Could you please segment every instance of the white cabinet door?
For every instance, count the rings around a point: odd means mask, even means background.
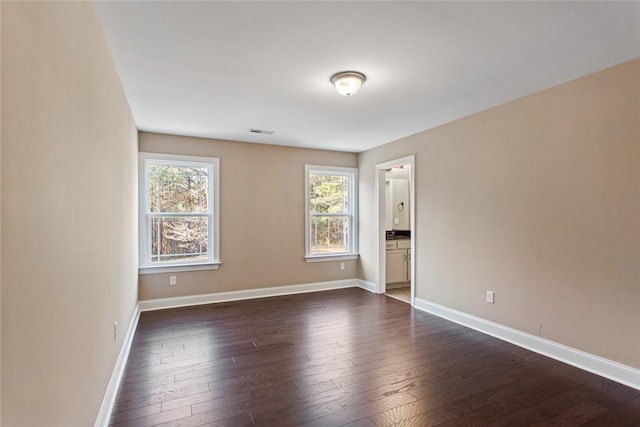
[[[386,283],[390,283],[407,282],[407,250],[390,250],[386,252]]]

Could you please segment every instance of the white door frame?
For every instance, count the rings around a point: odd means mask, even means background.
[[[410,268],[411,276],[411,305],[414,305],[416,277],[415,272],[415,261],[416,257],[415,244],[415,230],[416,226],[415,211],[415,155],[411,155],[405,157],[376,164],[375,168],[375,197],[377,232],[376,247],[378,271],[376,287],[376,293],[384,293],[386,290],[386,225],[385,194],[385,170],[394,167],[402,165],[410,165],[410,181],[409,185],[410,201],[410,208],[409,212],[410,216],[411,246]]]

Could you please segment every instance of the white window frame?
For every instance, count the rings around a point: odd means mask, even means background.
[[[220,264],[219,231],[219,158],[161,154],[140,152],[139,157],[139,274],[163,273],[179,271],[217,269]],[[179,263],[171,262],[165,264],[151,263],[150,253],[151,249],[150,235],[151,231],[151,218],[158,216],[181,216],[177,215],[156,214],[150,212],[148,189],[149,183],[148,166],[152,164],[160,164],[206,168],[209,174],[208,199],[210,206],[209,212],[203,215],[208,218],[208,258],[203,261],[183,262]]]
[[[305,167],[305,260],[308,262],[331,261],[356,259],[359,257],[358,248],[358,169],[354,168],[327,166],[313,165],[307,164]],[[310,212],[309,199],[309,180],[310,174],[317,174],[345,176],[349,178],[349,203],[350,211],[348,215],[350,223],[348,240],[350,244],[349,250],[347,252],[332,254],[311,254],[311,217],[314,215]]]

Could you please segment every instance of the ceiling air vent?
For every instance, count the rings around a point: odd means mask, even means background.
[[[252,133],[259,134],[271,135],[275,133],[275,131],[267,130],[262,129],[250,128],[250,132]]]

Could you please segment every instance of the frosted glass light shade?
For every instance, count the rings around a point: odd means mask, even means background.
[[[358,72],[349,71],[345,72],[341,72],[336,74],[331,77],[331,81],[334,85],[339,93],[344,96],[351,96],[358,92],[363,83],[366,81],[366,76]]]

